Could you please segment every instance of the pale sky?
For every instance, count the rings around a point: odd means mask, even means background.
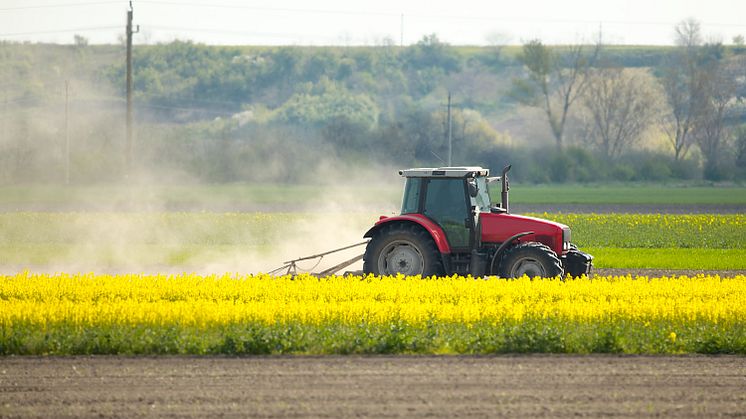
[[[134,23],[141,26],[134,39],[136,44],[167,42],[178,39],[208,44],[251,45],[378,45],[388,38],[396,44],[411,45],[427,34],[436,33],[441,40],[456,45],[487,45],[493,42],[517,44],[537,37],[550,44],[583,42],[596,39],[600,28],[605,44],[667,45],[672,43],[674,25],[683,19],[693,17],[701,22],[706,38],[729,44],[735,35],[746,35],[746,0],[519,0],[515,1],[437,0],[382,0],[372,1],[312,0],[133,0]],[[114,43],[123,35],[128,0],[0,0],[0,40],[63,43],[72,43],[74,34],[85,36],[92,43]]]

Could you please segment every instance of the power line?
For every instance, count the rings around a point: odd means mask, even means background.
[[[306,9],[292,8],[270,7],[262,7],[239,5],[212,3],[208,4],[189,2],[173,2],[153,0],[143,0],[138,2],[144,4],[150,4],[172,6],[202,7],[209,8],[240,9],[258,11],[281,12],[294,12],[320,14],[333,14],[381,16],[399,17],[401,13],[368,11],[341,10],[323,9]]]
[[[121,1],[113,1],[99,1],[79,3],[66,3],[58,4],[38,5],[24,6],[8,7],[4,7],[0,8],[0,12],[5,11],[25,10],[36,9],[58,8],[62,8],[82,6],[100,5],[115,4],[121,4]]]
[[[205,28],[198,28],[178,27],[154,25],[143,23],[143,27],[147,27],[149,29],[156,29],[168,31],[199,32],[210,33],[227,34],[247,36],[272,37],[291,39],[298,39],[301,35],[296,34],[292,35],[285,33],[248,32],[247,31]]]
[[[52,34],[57,33],[82,32],[103,30],[120,29],[121,25],[113,26],[88,27],[69,29],[63,29],[40,31],[28,32],[8,33],[0,34],[0,37],[25,36],[29,35]]]

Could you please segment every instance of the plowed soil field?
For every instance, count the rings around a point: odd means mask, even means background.
[[[636,417],[746,417],[746,358],[726,356],[710,357],[528,356],[472,357],[459,356],[435,357],[402,356],[382,357],[258,357],[242,358],[174,357],[133,358],[129,357],[0,357],[0,417],[261,417],[265,418],[308,417],[346,418],[351,417]]]

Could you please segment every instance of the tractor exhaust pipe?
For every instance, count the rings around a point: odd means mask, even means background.
[[[502,171],[501,178],[502,185],[501,192],[501,207],[507,212],[509,212],[509,198],[508,194],[509,188],[509,184],[507,174],[511,169],[512,165],[507,165],[509,166],[504,167]]]

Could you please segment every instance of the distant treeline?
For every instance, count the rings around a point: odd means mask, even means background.
[[[745,180],[746,172],[746,116],[743,100],[746,82],[736,70],[746,56],[745,47],[698,44],[696,53],[684,54],[693,47],[545,46],[538,42],[521,47],[455,47],[431,35],[406,48],[389,43],[368,47],[236,47],[208,46],[182,41],[156,45],[137,45],[134,51],[134,87],[136,126],[134,159],[136,171],[161,178],[222,182],[241,181],[309,181],[308,174],[336,166],[361,167],[374,165],[427,166],[446,164],[450,138],[454,164],[481,164],[495,169],[512,162],[516,180],[531,182],[662,181],[676,179]],[[121,46],[90,46],[81,41],[73,46],[0,43],[0,182],[60,181],[65,170],[68,138],[71,182],[92,182],[122,179],[124,169],[124,52]],[[691,121],[689,138],[677,138],[677,110],[667,83],[680,83]],[[734,82],[716,119],[711,113],[717,92],[703,75],[722,70],[725,78],[732,77]],[[572,71],[584,84],[574,87],[578,93],[557,125],[554,106],[562,106],[562,89]],[[696,74],[670,74],[683,63],[703,70]],[[608,96],[606,103],[592,100]],[[450,92],[453,106],[446,107]]]

